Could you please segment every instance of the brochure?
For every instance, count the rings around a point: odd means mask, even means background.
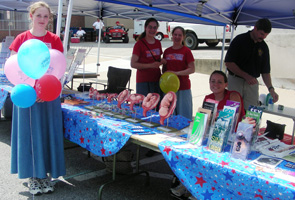
[[[268,156],[262,155],[260,156],[256,159],[252,161],[253,164],[258,165],[269,168],[274,168],[282,162],[283,160],[276,158],[275,158]]]
[[[289,161],[295,163],[295,152],[293,152],[288,155],[283,157],[282,159],[287,160],[285,161]]]
[[[235,112],[237,112],[235,107],[227,106],[226,105],[223,107],[223,111],[228,112],[232,114],[233,120],[230,121],[232,122],[228,125],[230,125],[229,130],[229,141],[232,142],[234,138],[233,139],[233,134],[235,131],[235,125],[237,113]]]
[[[261,152],[266,155],[282,158],[294,152],[295,150],[295,145],[288,145],[282,142],[278,141],[273,143],[272,143],[261,148]]]
[[[264,146],[268,145],[272,143],[280,141],[277,139],[270,139],[266,137],[263,135],[259,136],[258,136],[254,144],[253,148],[257,151],[259,151],[264,148]]]
[[[218,152],[222,152],[224,148],[224,147],[227,143],[227,141],[229,133],[231,121],[232,121],[233,117],[232,113],[224,111],[220,111],[219,115],[215,124],[213,131],[209,136],[208,143],[208,148],[214,151]]]
[[[214,126],[216,115],[217,111],[218,101],[213,100],[211,99],[207,99],[207,101],[203,102],[202,108],[204,108],[210,110],[211,110],[211,118],[208,120],[210,120],[209,124],[210,122],[210,126]]]
[[[195,117],[193,126],[192,131],[189,135],[188,139],[189,143],[194,144],[200,146],[201,146],[204,139],[208,116],[206,115],[208,114],[202,113],[197,112]]]

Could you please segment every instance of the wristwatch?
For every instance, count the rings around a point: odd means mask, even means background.
[[[275,87],[272,86],[268,87],[268,91],[272,90],[270,89],[275,89],[273,88]]]

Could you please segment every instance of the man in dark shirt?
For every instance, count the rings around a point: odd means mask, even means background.
[[[273,98],[273,102],[278,102],[278,94],[276,93],[272,84],[270,73],[270,61],[269,50],[267,45],[264,40],[268,35],[271,31],[272,26],[270,20],[263,18],[265,19],[259,19],[256,23],[253,30],[243,34],[238,35],[231,43],[226,55],[225,60],[225,64],[227,68],[229,73],[228,80],[228,89],[238,91],[241,95],[243,99],[244,103],[244,107],[247,111],[250,105],[258,105],[259,93],[259,85],[257,79],[261,74],[263,80],[270,93]]]

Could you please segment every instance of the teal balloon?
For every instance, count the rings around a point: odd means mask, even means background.
[[[31,106],[35,103],[37,96],[36,92],[34,88],[27,84],[18,84],[12,89],[11,94],[11,100],[15,105],[20,107],[23,108],[27,108]]]
[[[25,74],[31,78],[35,79],[39,79],[41,77],[45,74],[49,67],[50,61],[50,53],[48,48],[45,43],[39,40],[35,39],[31,39],[26,41],[20,46],[20,47],[18,51],[17,58],[19,67]]]

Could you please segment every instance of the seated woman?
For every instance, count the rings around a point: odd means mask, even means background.
[[[224,72],[216,70],[216,71],[212,72],[209,79],[210,89],[213,92],[210,94],[205,96],[204,101],[208,100],[206,99],[211,99],[219,101],[219,103],[217,107],[218,114],[220,112],[219,111],[223,110],[224,105],[226,105],[226,101],[229,100],[240,102],[239,115],[239,117],[237,123],[240,122],[245,114],[243,102],[242,98],[238,92],[234,91],[228,91],[226,88],[228,84],[226,75]],[[185,199],[185,196],[189,196],[188,191],[183,184],[179,181],[177,177],[174,177],[173,181],[172,182],[171,195],[177,198],[181,199],[181,198]],[[192,195],[187,199],[195,199]]]
[[[219,111],[223,110],[224,105],[226,105],[226,101],[229,100],[240,102],[239,115],[239,117],[237,123],[240,122],[245,114],[243,101],[242,98],[238,92],[234,91],[230,91],[226,89],[228,84],[227,79],[227,77],[225,73],[221,71],[215,70],[210,76],[209,80],[210,88],[210,89],[213,93],[210,94],[205,96],[204,101],[208,100],[206,99],[211,99],[219,101],[219,103],[217,109],[218,113],[220,112]]]

